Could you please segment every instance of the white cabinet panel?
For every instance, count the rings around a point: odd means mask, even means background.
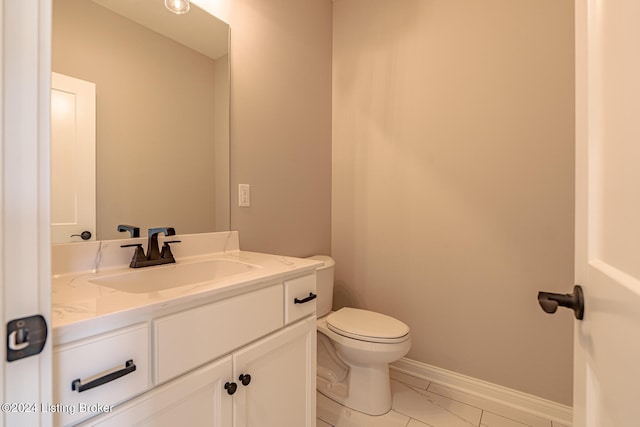
[[[278,329],[283,326],[283,306],[282,285],[276,285],[183,312],[163,317],[154,321],[154,337],[155,375],[156,383],[161,383],[199,366],[207,362],[230,352],[243,345]]]
[[[54,412],[54,425],[67,425],[95,415],[104,411],[105,406],[117,404],[145,391],[150,387],[149,332],[148,324],[145,323],[54,348],[53,356],[54,378],[54,406],[43,411]],[[130,359],[135,366],[135,370],[128,369],[126,374],[114,380],[79,392],[80,385],[87,387],[92,381],[119,370],[124,374],[125,365]],[[71,386],[76,381],[75,391]]]
[[[285,328],[270,336],[240,350],[234,354],[234,379],[238,384],[238,390],[234,396],[234,427],[315,427],[316,326],[316,317],[310,317],[305,320]],[[251,381],[244,387],[239,379],[241,375],[251,375]]]

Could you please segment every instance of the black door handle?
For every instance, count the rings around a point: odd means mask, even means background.
[[[84,240],[88,240],[91,239],[92,235],[93,234],[89,231],[85,230],[80,234],[74,234],[69,237],[81,237],[83,241]]]
[[[584,315],[584,298],[582,289],[580,285],[575,285],[572,294],[561,294],[545,292],[538,292],[538,301],[543,310],[547,313],[555,313],[558,307],[561,306],[573,309],[576,320],[582,320]]]

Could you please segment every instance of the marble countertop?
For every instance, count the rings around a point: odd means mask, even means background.
[[[91,282],[100,278],[133,271],[129,268],[121,266],[103,269],[97,272],[89,271],[54,275],[52,281],[52,317],[53,345],[59,345],[137,323],[149,321],[154,318],[275,284],[288,278],[314,272],[321,262],[313,260],[235,250],[181,258],[174,265],[213,260],[230,260],[254,266],[247,272],[214,280],[146,293],[133,293],[98,285]],[[170,266],[161,266],[148,268],[166,268]]]

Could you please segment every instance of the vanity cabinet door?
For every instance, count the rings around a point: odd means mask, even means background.
[[[233,355],[234,364],[234,380],[239,385],[234,398],[234,427],[315,427],[316,413],[315,391],[316,377],[315,363],[316,359],[316,317],[311,316],[240,350]]]
[[[90,420],[81,425],[85,427],[91,426],[110,427],[146,426],[151,427],[174,427],[178,426],[193,427],[228,427],[232,425],[232,412],[233,396],[228,395],[224,385],[231,379],[232,365],[232,356],[227,356],[155,389],[116,408],[112,412]]]

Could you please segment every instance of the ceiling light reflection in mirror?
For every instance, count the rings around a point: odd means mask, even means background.
[[[173,13],[178,14],[184,14],[190,11],[190,5],[189,0],[165,0],[164,4],[167,9]]]

